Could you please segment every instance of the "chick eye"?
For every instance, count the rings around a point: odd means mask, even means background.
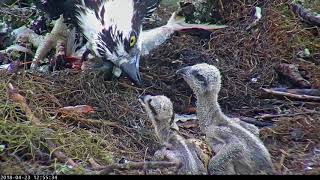
[[[197,72],[194,72],[192,73],[197,80],[204,82],[206,81],[206,78],[202,75]]]
[[[137,40],[136,41],[136,36],[134,35],[133,34],[130,38],[130,47],[133,47],[135,45]]]
[[[151,105],[152,99],[150,99],[146,102],[149,104],[149,107],[154,116],[157,116],[158,113],[157,112],[154,107],[154,106]]]
[[[205,77],[199,74],[197,74],[196,77],[199,81],[205,81]]]

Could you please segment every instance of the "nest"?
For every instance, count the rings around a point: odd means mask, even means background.
[[[224,112],[230,115],[251,117],[265,113],[275,114],[280,112],[293,113],[303,113],[307,110],[319,111],[319,103],[301,102],[284,99],[264,98],[261,93],[260,88],[281,86],[280,78],[275,70],[276,66],[283,62],[298,64],[301,69],[308,73],[308,78],[313,88],[320,88],[320,67],[309,61],[298,59],[296,54],[307,47],[313,55],[320,54],[320,46],[319,29],[315,27],[309,27],[303,23],[289,11],[286,0],[276,1],[267,1],[232,3],[220,15],[229,27],[225,29],[215,31],[210,35],[197,32],[177,33],[163,45],[141,60],[141,72],[144,83],[143,87],[135,87],[127,80],[123,78],[106,81],[92,73],[77,73],[70,71],[63,71],[48,75],[41,75],[25,73],[17,74],[1,74],[0,85],[0,139],[0,145],[6,145],[5,151],[0,151],[0,173],[6,174],[12,172],[24,174],[29,173],[86,174],[91,173],[90,158],[102,165],[106,165],[117,162],[123,158],[134,161],[143,161],[152,159],[153,154],[159,146],[153,134],[152,128],[138,102],[138,97],[145,94],[160,95],[166,95],[173,101],[175,113],[188,113],[189,108],[195,106],[195,98],[191,90],[183,80],[175,75],[176,70],[186,66],[204,62],[215,65],[220,69],[223,77],[219,101]],[[261,137],[270,152],[278,174],[319,174],[319,166],[315,160],[319,155],[316,150],[320,140],[319,127],[319,113],[302,115],[291,117],[284,117],[272,119],[273,127],[261,129]],[[25,95],[32,110],[42,122],[49,127],[34,127],[7,97],[6,88],[9,81]],[[72,116],[53,118],[57,109],[66,106],[78,105],[85,104],[96,108],[98,112],[81,118],[87,120],[99,122],[99,126],[84,124],[78,121],[79,117]],[[54,142],[59,150],[81,166],[71,170],[65,163],[57,161],[52,155],[53,149],[48,146],[48,139]],[[263,17],[256,26],[249,30],[245,29],[250,23],[250,14],[256,4],[263,9]],[[170,17],[171,12],[166,12],[165,17]],[[193,129],[183,129],[184,133]],[[164,172],[158,171],[152,173],[159,174]],[[163,13],[163,8],[158,11]]]

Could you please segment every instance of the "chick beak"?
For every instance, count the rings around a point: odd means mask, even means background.
[[[135,55],[134,57],[127,62],[124,63],[120,65],[120,67],[127,75],[132,82],[139,86],[143,83],[142,82],[139,70],[139,65],[140,57],[139,55]]]
[[[139,100],[140,102],[144,102],[144,101],[146,97],[147,96],[141,95],[143,96],[139,96]]]
[[[187,72],[188,74],[189,67],[186,67],[182,68],[176,71],[176,74],[183,77],[183,78],[187,77]]]
[[[144,109],[145,111],[147,107],[147,102],[146,102],[149,95],[141,95],[143,96],[139,96],[138,99],[140,103]]]

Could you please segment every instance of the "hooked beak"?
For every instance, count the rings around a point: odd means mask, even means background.
[[[149,100],[150,95],[142,95],[144,96],[140,96],[139,95],[138,100],[142,106],[145,111],[146,111],[148,107],[147,102],[148,98]]]
[[[143,95],[144,96],[139,96],[139,101],[145,102],[144,101],[144,99],[147,97]]]
[[[176,71],[176,74],[183,77],[184,79],[187,78],[188,78],[188,74],[190,74],[188,72],[190,68],[189,66],[182,68]]]
[[[150,96],[151,95],[144,95],[137,97],[139,98],[139,102],[143,105],[145,105],[147,100]]]
[[[135,56],[127,62],[124,63],[120,65],[120,68],[125,72],[132,82],[136,84],[136,85],[140,85],[142,84],[141,75],[140,77],[139,67],[140,55],[137,55]]]

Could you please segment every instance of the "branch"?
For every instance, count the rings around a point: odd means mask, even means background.
[[[253,118],[262,119],[269,119],[283,117],[292,117],[301,115],[314,114],[320,114],[320,112],[315,111],[311,111],[309,112],[298,113],[288,114],[280,114],[276,115],[270,114],[265,114],[260,116],[256,116]]]
[[[68,157],[63,153],[61,151],[57,150],[58,147],[50,140],[47,139],[48,145],[51,150],[52,150],[52,154],[61,162],[65,163],[66,162],[73,167],[77,167],[78,166],[72,159]]]
[[[249,123],[255,125],[259,127],[265,127],[272,126],[273,123],[271,122],[264,122],[254,119],[256,118],[245,117],[241,117],[239,118],[242,122],[243,121],[247,123]]]
[[[103,121],[91,119],[87,119],[79,117],[75,118],[73,118],[72,117],[72,121],[76,121],[80,123],[81,125],[91,128],[88,126],[92,125],[92,126],[100,128],[102,126],[111,126],[117,128],[121,130],[137,142],[137,144],[138,144],[145,149],[147,148],[147,146],[143,144],[137,139],[129,132],[124,128],[118,125],[117,123],[109,121]],[[71,119],[66,119],[70,121]]]
[[[293,94],[304,95],[316,96],[320,96],[320,89],[296,89],[280,88],[272,88],[270,89],[276,91],[280,92],[284,92]]]
[[[179,164],[175,163],[176,162],[162,161],[149,161],[145,162],[129,162],[122,164],[114,164],[109,166],[105,166],[104,165],[103,170],[101,170],[99,174],[102,175],[106,175],[116,170],[137,170],[141,169],[143,170],[152,169],[167,168],[174,167],[178,167]]]
[[[40,126],[42,125],[40,121],[33,113],[28,105],[25,97],[21,95],[18,91],[18,89],[14,88],[12,84],[10,82],[8,85],[8,93],[9,99],[21,107],[22,111],[24,111],[26,114],[27,119],[30,120],[33,125]]]
[[[268,89],[262,88],[263,91],[270,94],[280,96],[284,96],[296,99],[310,101],[320,101],[320,96],[314,96],[302,94],[295,94],[287,92],[284,92],[272,89]]]
[[[302,76],[299,70],[298,66],[294,65],[295,64],[291,64],[281,63],[283,64],[279,64],[276,68],[277,72],[282,75],[291,82],[295,85],[304,88],[309,88],[311,85],[311,83],[302,77]]]

